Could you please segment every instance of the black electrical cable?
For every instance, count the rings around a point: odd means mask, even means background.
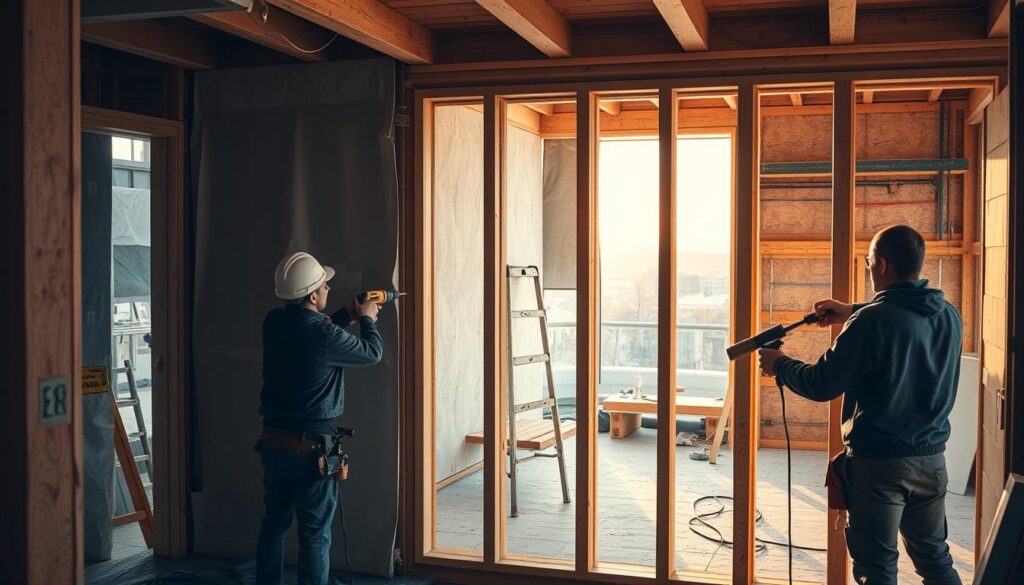
[[[339,512],[341,521],[342,533],[344,541],[343,548],[346,567],[349,577],[349,581],[350,585],[355,585],[355,581],[349,556],[348,547],[348,539],[344,513],[343,500],[341,490],[341,482],[337,480],[334,480],[337,488],[337,495]]]
[[[780,392],[781,412],[786,442],[787,464],[787,498],[788,568],[789,584],[793,585],[793,555],[792,506],[792,475],[791,452],[791,444],[786,413],[785,396],[783,385],[780,379],[776,376],[776,383]]]

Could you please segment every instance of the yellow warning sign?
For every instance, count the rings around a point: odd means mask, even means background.
[[[108,371],[106,366],[87,366],[82,368],[82,390],[84,395],[100,393],[104,393],[109,391],[109,384]]]

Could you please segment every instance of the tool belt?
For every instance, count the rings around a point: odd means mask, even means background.
[[[280,430],[265,426],[256,447],[258,451],[261,445],[268,445],[284,451],[290,452],[300,455],[308,455],[322,452],[322,445],[316,441],[310,440],[305,433],[291,432]]]

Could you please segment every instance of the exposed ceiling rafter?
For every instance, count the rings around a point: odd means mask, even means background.
[[[829,40],[831,45],[854,44],[857,4],[857,0],[828,0],[829,24]]]
[[[670,28],[681,46],[687,51],[705,51],[709,49],[709,19],[707,10],[702,0],[654,0],[655,5]]]
[[[536,48],[549,57],[567,57],[572,55],[572,28],[569,21],[545,0],[476,0],[477,3]]]
[[[267,12],[258,9],[251,12],[238,11],[220,12],[193,15],[188,18],[208,26],[306,61],[324,61],[328,57],[322,49],[333,40],[334,34],[284,10],[261,3]]]

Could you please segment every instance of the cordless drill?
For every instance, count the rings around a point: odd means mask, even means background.
[[[360,293],[357,297],[357,301],[361,304],[372,301],[381,306],[387,303],[395,300],[399,297],[403,296],[407,293],[386,289],[388,290],[371,290]]]

